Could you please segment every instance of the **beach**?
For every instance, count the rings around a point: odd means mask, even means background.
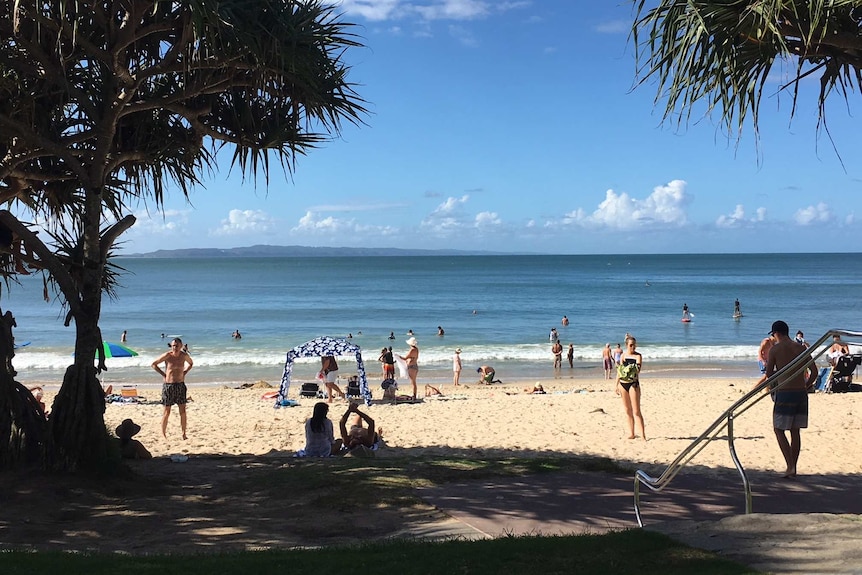
[[[621,400],[614,390],[614,382],[600,378],[540,380],[546,394],[527,394],[538,381],[514,381],[488,386],[468,383],[457,388],[444,384],[442,397],[426,397],[419,403],[389,404],[375,401],[370,407],[361,406],[383,430],[384,445],[377,453],[378,457],[442,455],[449,456],[509,453],[514,456],[603,456],[624,466],[658,473],[754,384],[755,378],[695,379],[673,376],[650,377],[647,371],[642,378],[642,407],[648,440],[626,438]],[[162,405],[158,405],[159,389],[141,386],[138,391],[149,403],[108,403],[104,420],[111,431],[128,417],[143,427],[138,438],[156,457],[220,455],[289,456],[304,446],[303,425],[317,400],[298,397],[299,384],[293,386],[289,396],[300,401],[297,407],[274,408],[274,401],[260,398],[265,392],[275,390],[278,382],[241,382],[233,386],[198,386],[189,378],[188,439],[182,441],[177,407],[172,408],[166,440],[161,434]],[[802,452],[799,465],[799,475],[862,473],[855,437],[862,431],[861,394],[817,394],[810,395],[810,426],[802,432]],[[745,470],[784,471],[783,461],[772,430],[772,402],[768,396],[735,420],[736,449]],[[704,473],[733,467],[726,441],[715,441],[696,456],[689,465]],[[349,404],[343,400],[333,401],[329,416],[335,427]],[[46,397],[49,407],[56,389],[47,388]],[[421,396],[423,388],[421,373],[418,386]]]

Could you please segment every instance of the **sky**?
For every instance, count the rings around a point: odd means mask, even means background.
[[[573,2],[569,0],[343,0],[337,7],[366,46],[348,51],[349,80],[367,103],[365,125],[344,124],[340,135],[298,158],[293,175],[275,169],[268,185],[230,169],[230,153],[219,156],[219,170],[193,191],[189,204],[177,189],[168,193],[163,214],[137,205],[138,223],[122,236],[121,254],[167,249],[277,245],[481,250],[544,254],[806,252],[852,252],[862,229],[857,213],[862,214],[862,164],[854,160],[862,139],[857,118],[859,93],[850,93],[849,104],[836,92],[826,110],[829,133],[817,127],[817,78],[804,81],[793,119],[791,94],[780,89],[787,74],[777,65],[763,93],[759,138],[748,124],[739,138],[728,138],[716,118],[697,114],[684,126],[662,123],[664,108],[650,82],[638,86],[633,44],[629,36],[633,15],[630,2]]]

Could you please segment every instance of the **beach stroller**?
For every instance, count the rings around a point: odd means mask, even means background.
[[[862,391],[862,386],[852,383],[853,377],[856,367],[862,364],[862,354],[848,355],[838,357],[835,364],[830,373],[826,388],[826,392],[840,393],[852,391]]]

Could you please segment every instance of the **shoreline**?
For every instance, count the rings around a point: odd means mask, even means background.
[[[712,362],[708,363],[652,361],[646,364],[645,378],[672,378],[694,380],[706,377],[710,379],[751,379],[752,383],[760,377],[756,362]],[[598,363],[575,363],[573,369],[566,365],[556,373],[550,361],[546,363],[498,361],[490,363],[504,382],[521,382],[554,380],[580,382],[603,379],[603,367]],[[239,366],[196,366],[190,373],[187,385],[202,387],[234,386],[264,381],[276,387],[280,384],[284,366],[274,368]],[[148,368],[112,368],[98,376],[103,386],[131,385],[148,388],[157,388],[162,385],[157,373]],[[65,369],[40,374],[43,370],[19,371],[18,380],[28,386],[38,385],[48,389],[59,389]],[[430,384],[438,387],[451,385],[453,375],[450,364],[427,366],[420,362],[419,385]],[[296,363],[291,377],[291,392],[303,382],[315,380],[317,364]],[[367,383],[378,398],[383,377],[378,362],[365,361]],[[348,376],[356,374],[355,362],[343,360],[340,364],[338,386],[346,386]],[[477,378],[475,368],[465,363],[461,376],[462,381],[470,382]],[[400,384],[403,378],[398,378]]]

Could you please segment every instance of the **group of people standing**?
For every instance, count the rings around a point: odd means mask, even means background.
[[[409,347],[408,351],[403,355],[394,354],[391,346],[382,348],[378,361],[382,363],[384,381],[388,387],[395,379],[395,368],[396,360],[403,362],[404,367],[407,376],[411,383],[412,389],[412,398],[416,400],[417,394],[417,384],[419,352],[418,341],[414,336],[412,336],[405,341]]]

